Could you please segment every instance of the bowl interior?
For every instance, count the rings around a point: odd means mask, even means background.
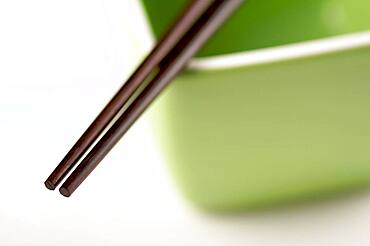
[[[204,57],[238,52],[263,48],[305,41],[353,32],[357,32],[370,29],[370,18],[367,17],[370,10],[370,1],[366,0],[309,0],[305,1],[287,0],[267,0],[263,1],[255,0],[249,0],[238,11],[214,36],[204,47],[198,54],[198,57]],[[171,22],[186,4],[188,0],[158,0],[154,1],[150,0],[142,0],[144,6],[155,37],[159,37],[164,32]]]

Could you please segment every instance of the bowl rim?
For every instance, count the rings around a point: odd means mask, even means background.
[[[189,65],[189,69],[194,70],[219,70],[243,67],[247,67],[257,65],[296,59],[321,55],[326,54],[346,51],[366,47],[370,47],[370,31],[360,32],[340,35],[318,39],[271,47],[235,53],[201,58],[193,58]]]
[[[187,67],[191,70],[197,70],[204,71],[221,70],[239,68],[284,61],[311,57],[341,52],[369,47],[370,47],[370,30],[365,30],[363,31],[353,32],[325,37],[317,39],[303,41],[257,49],[247,51],[197,58],[193,58]],[[141,1],[140,3],[144,21],[147,28],[145,41],[147,41],[145,46],[148,50],[155,45],[155,38],[149,23],[148,17],[145,13],[145,11]]]

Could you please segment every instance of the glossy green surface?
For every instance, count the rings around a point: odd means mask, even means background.
[[[173,82],[152,107],[156,123],[158,138],[162,143],[163,152],[180,188],[188,198],[200,207],[210,210],[232,211],[249,208],[258,208],[319,197],[368,186],[370,182],[370,46],[318,56],[223,70],[205,71],[188,71]],[[203,56],[255,49],[370,29],[370,2],[366,0],[307,1],[269,0],[263,1],[251,0],[207,45],[199,55]],[[184,1],[144,0],[156,34],[160,33]]]
[[[170,85],[156,104],[157,129],[169,164],[180,186],[189,198],[197,204],[208,209],[221,210],[229,210],[270,205],[291,200],[315,197],[334,191],[340,191],[370,183],[370,47],[363,49],[329,55],[245,68],[206,72],[191,72],[182,76]]]
[[[200,52],[198,56],[205,56],[229,53],[273,46],[315,39],[324,37],[370,29],[370,0],[307,0],[303,1],[291,0],[248,0],[237,12],[207,44]],[[160,36],[179,12],[185,5],[188,0],[142,0],[150,21],[152,23],[153,31],[156,37]]]

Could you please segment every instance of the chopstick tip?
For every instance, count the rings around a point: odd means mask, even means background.
[[[71,193],[68,189],[64,187],[60,187],[59,191],[62,195],[66,197],[70,197]]]
[[[44,183],[47,189],[52,190],[53,190],[57,187],[49,180],[46,180]]]

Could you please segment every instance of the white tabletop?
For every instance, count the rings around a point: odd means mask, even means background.
[[[146,31],[136,0],[76,0],[72,1],[28,0],[0,1],[0,154],[0,245],[54,246],[63,245],[162,245],[250,245],[319,246],[370,245],[370,193],[364,192],[334,200],[328,200],[298,207],[283,208],[272,211],[229,216],[219,216],[200,212],[184,200],[169,174],[153,135],[148,113],[136,124],[70,199],[64,198],[57,192],[48,191],[43,185],[44,180],[114,92],[137,64],[147,48],[148,36],[142,33]]]

